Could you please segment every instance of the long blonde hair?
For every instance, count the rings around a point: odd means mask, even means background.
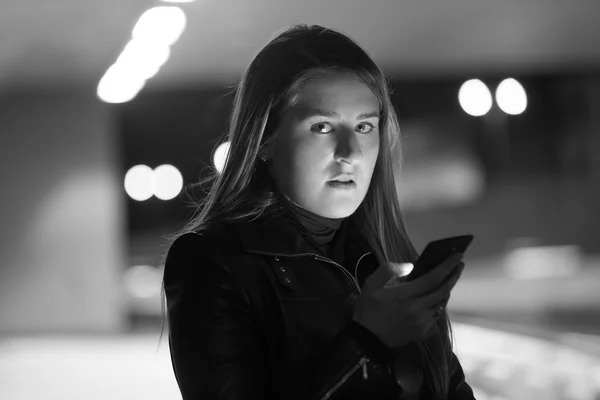
[[[350,73],[367,85],[379,99],[381,105],[380,134],[380,150],[369,189],[362,204],[351,217],[367,239],[381,266],[386,262],[415,262],[417,254],[406,233],[396,191],[394,162],[399,163],[401,158],[401,137],[396,113],[390,99],[390,88],[383,73],[367,54],[352,40],[339,32],[319,26],[301,24],[286,29],[269,42],[255,57],[245,72],[237,88],[226,139],[231,143],[224,170],[195,185],[200,187],[210,182],[210,189],[204,198],[196,204],[196,214],[173,239],[185,233],[203,231],[211,222],[254,219],[277,204],[277,196],[272,195],[263,163],[258,159],[276,135],[280,116],[295,102],[302,87],[316,75],[338,71]],[[450,377],[448,367],[452,354],[452,332],[448,315],[445,311],[426,337],[415,342],[428,387],[437,400],[447,398]]]

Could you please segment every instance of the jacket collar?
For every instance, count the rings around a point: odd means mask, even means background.
[[[230,228],[235,232],[245,251],[253,253],[280,256],[293,256],[317,254],[316,250],[303,238],[297,228],[290,222],[288,214],[283,210],[256,218],[254,221],[230,223]],[[342,224],[338,233],[343,235],[345,256],[347,266],[353,268],[364,258],[368,255],[375,256],[367,241],[355,225],[352,217],[348,217]]]
[[[231,226],[238,234],[238,236],[245,250],[254,253],[267,254],[285,256],[295,256],[303,254],[311,254],[317,251],[305,241],[295,227],[282,215],[278,215],[247,222],[235,223]]]

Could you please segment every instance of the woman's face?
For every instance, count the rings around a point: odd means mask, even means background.
[[[272,160],[271,171],[279,189],[302,207],[320,216],[331,218],[342,218],[351,215],[359,206],[367,193],[379,151],[379,124],[380,104],[378,98],[365,84],[348,74],[339,73],[314,79],[301,90],[297,103],[283,114],[279,130],[270,150]],[[352,183],[339,183],[348,180]]]

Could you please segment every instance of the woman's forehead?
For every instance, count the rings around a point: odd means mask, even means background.
[[[380,103],[378,98],[366,84],[354,77],[346,76],[319,78],[312,80],[303,87],[299,92],[295,103],[291,108],[298,117],[306,118],[312,116],[318,116],[335,118],[339,118],[341,114],[351,114],[356,117],[362,119],[375,117],[379,115],[380,107]]]

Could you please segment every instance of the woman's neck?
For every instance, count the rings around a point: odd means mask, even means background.
[[[308,233],[316,244],[321,248],[326,247],[331,243],[345,218],[332,219],[318,215],[304,208],[297,203],[291,200],[288,196],[284,196],[288,204],[291,211]]]

